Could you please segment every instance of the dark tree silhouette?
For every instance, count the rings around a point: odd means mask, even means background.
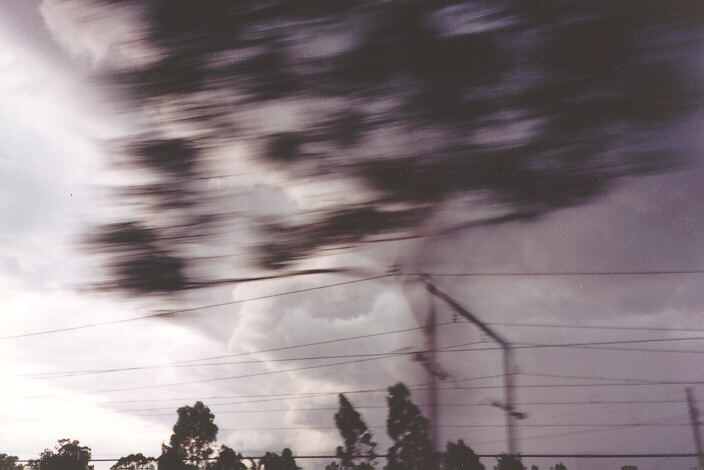
[[[264,456],[260,459],[258,467],[261,470],[300,470],[301,467],[298,467],[289,448],[284,448],[281,455],[271,452],[266,452]]]
[[[268,469],[274,469],[278,470],[280,463],[281,457],[276,453],[267,451],[264,456],[260,459],[257,467],[259,470]]]
[[[0,470],[22,470],[22,466],[17,463],[19,457],[8,455],[0,452]]]
[[[91,449],[86,446],[81,446],[78,440],[62,439],[57,442],[54,450],[46,449],[42,452],[38,460],[30,460],[29,467],[33,470],[92,470],[93,466],[89,464],[91,457]]]
[[[284,448],[282,452],[281,459],[281,465],[280,470],[300,470],[302,467],[298,467],[293,456],[292,451],[288,448]]]
[[[204,468],[208,467],[208,460],[214,452],[212,445],[217,436],[218,428],[214,423],[214,416],[202,402],[198,401],[193,407],[185,406],[178,409],[178,418],[168,445],[162,445],[162,454],[158,459],[158,470],[168,470],[192,468]]]
[[[553,467],[551,467],[551,470],[567,470],[567,468],[563,463],[559,463]]]
[[[223,445],[220,449],[216,460],[212,469],[215,470],[247,470],[247,466],[243,462],[243,456],[227,446]]]
[[[110,467],[113,470],[155,470],[156,466],[156,460],[152,457],[146,457],[141,453],[133,454],[120,458],[114,465]]]
[[[388,406],[387,431],[393,442],[392,446],[388,449],[386,470],[430,470],[438,468],[439,459],[432,447],[429,421],[421,414],[420,409],[410,401],[410,393],[404,384],[398,383],[388,389],[387,400]]]
[[[446,451],[443,456],[443,470],[484,470],[485,468],[483,464],[481,464],[479,458],[470,447],[467,447],[461,438],[457,443],[449,442],[447,444]]]
[[[515,457],[511,455],[500,455],[497,460],[497,465],[493,468],[496,470],[526,470],[522,463],[520,458]]]
[[[318,253],[321,248],[361,244],[380,236],[403,237],[435,236],[478,225],[533,220],[550,211],[585,203],[607,191],[618,178],[668,169],[689,146],[673,132],[703,103],[698,63],[704,20],[704,6],[698,1],[637,2],[614,0],[544,2],[527,0],[406,2],[381,0],[305,2],[292,1],[94,0],[98,16],[103,4],[139,11],[145,36],[136,46],[147,60],[123,61],[107,69],[103,78],[128,111],[150,116],[150,125],[118,145],[121,162],[150,172],[150,182],[125,188],[124,194],[144,207],[143,216],[99,228],[91,238],[94,248],[111,254],[109,286],[139,294],[172,292],[225,281],[190,268],[208,262],[189,251],[195,243],[216,243],[218,236],[232,233],[232,223],[257,223],[267,238],[259,245],[259,265],[276,270]],[[310,215],[240,220],[227,203],[233,195],[212,190],[213,155],[237,142],[267,171],[284,172],[289,179],[303,182],[343,180],[358,189],[353,202],[335,202]],[[468,201],[440,226],[432,221],[448,200],[461,198]],[[274,127],[271,116],[283,113],[294,117]]]
[[[372,436],[370,431],[358,412],[354,408],[344,394],[339,394],[339,409],[335,416],[335,423],[343,439],[344,445],[337,448],[336,454],[340,459],[340,467],[345,470],[370,470],[375,467],[375,453],[376,443],[372,441]],[[361,457],[353,460],[353,456]]]

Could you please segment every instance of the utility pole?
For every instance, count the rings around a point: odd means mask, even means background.
[[[426,364],[430,382],[429,406],[430,410],[431,438],[431,444],[434,451],[438,451],[438,419],[437,375],[436,355],[435,352],[437,346],[436,329],[436,314],[433,301],[431,297],[430,304],[430,309],[427,320],[425,329],[428,355]]]
[[[694,400],[692,387],[686,387],[686,394],[689,407],[690,418],[699,462],[699,470],[704,470],[704,455],[702,452],[702,446],[699,431],[699,418],[698,420],[699,413]]]
[[[448,304],[458,313],[475,325],[482,331],[497,342],[501,347],[503,351],[503,364],[504,382],[505,402],[502,407],[506,413],[507,442],[508,454],[513,456],[517,456],[519,452],[518,441],[515,430],[515,420],[523,417],[523,414],[515,411],[513,406],[514,400],[513,367],[511,344],[504,339],[487,325],[474,315],[446,294],[438,290],[428,279],[424,279],[427,290],[432,294],[443,300]]]

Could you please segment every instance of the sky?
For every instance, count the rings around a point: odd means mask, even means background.
[[[299,455],[333,453],[340,440],[333,423],[336,393],[345,392],[372,428],[381,451],[390,444],[384,433],[384,388],[401,381],[408,385],[427,384],[428,377],[412,351],[426,347],[422,329],[431,300],[416,280],[387,277],[366,280],[399,265],[406,272],[434,273],[430,280],[515,345],[517,407],[528,416],[518,424],[521,453],[678,453],[695,452],[684,389],[692,384],[695,395],[704,397],[704,334],[701,307],[704,297],[700,270],[704,260],[704,241],[699,232],[704,214],[701,120],[684,125],[679,136],[689,150],[688,164],[669,173],[624,179],[606,195],[584,206],[557,211],[537,221],[487,227],[434,239],[385,243],[313,259],[313,267],[357,266],[360,275],[320,275],[219,287],[164,299],[142,299],[95,292],[88,287],[101,275],[100,258],[84,249],[83,241],[93,226],[127,209],[116,204],[109,189],[139,176],[116,170],[104,142],[127,133],[133,124],[89,77],[111,58],[132,59],[131,51],[119,49],[118,38],[140,36],[131,18],[119,16],[104,24],[72,22],[66,8],[81,8],[80,2],[0,0],[0,253],[0,395],[0,452],[30,459],[66,436],[92,447],[94,458],[115,458],[137,452],[158,457],[161,444],[168,441],[178,407],[200,400],[211,407],[220,430],[217,441],[249,456],[290,447]],[[439,348],[470,344],[436,354],[447,380],[440,383],[439,441],[462,439],[479,454],[505,451],[504,415],[492,402],[503,400],[500,350],[485,336],[436,299]],[[318,193],[343,193],[344,187],[303,188],[273,174],[250,175],[245,186],[240,180],[216,184],[240,184],[247,195],[244,211],[274,213],[315,208]],[[602,462],[566,459],[524,461],[547,468],[561,460],[571,469],[616,468],[634,462],[642,469],[691,468],[695,460],[627,459]],[[164,317],[125,321],[150,314],[179,309],[196,309]],[[600,348],[534,346],[600,342]],[[555,273],[547,276],[493,276],[486,273]],[[427,390],[415,390],[414,402],[427,405]],[[319,468],[326,462],[305,462],[304,468]],[[397,353],[389,357],[363,356],[378,353]],[[604,273],[599,275],[563,275],[559,273]]]

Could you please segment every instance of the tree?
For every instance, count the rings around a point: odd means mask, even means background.
[[[478,457],[471,448],[466,446],[461,438],[457,443],[449,442],[447,444],[446,451],[443,456],[443,470],[483,470],[486,468],[480,462]]]
[[[193,407],[185,406],[178,409],[178,419],[173,428],[173,433],[170,439],[169,445],[162,445],[162,454],[158,460],[158,470],[171,470],[183,468],[207,468],[208,460],[214,452],[212,445],[217,436],[218,428],[214,423],[214,416],[202,402],[198,400]]]
[[[216,460],[212,470],[247,470],[247,466],[243,462],[243,456],[227,446],[223,445],[220,449]]]
[[[638,467],[633,465],[626,465],[621,467],[621,470],[638,470]]]
[[[212,241],[240,221],[228,211],[240,192],[214,191],[208,179],[224,177],[213,163],[235,145],[246,147],[247,162],[232,159],[230,167],[255,164],[260,172],[278,172],[294,181],[343,181],[356,189],[355,202],[335,201],[312,214],[247,218],[266,236],[257,238],[259,266],[281,270],[326,248],[359,244],[377,237],[413,237],[436,236],[478,225],[534,220],[557,209],[584,204],[603,194],[620,178],[668,169],[689,144],[676,137],[678,126],[700,108],[704,94],[695,71],[704,22],[700,1],[680,0],[664,2],[576,1],[551,2],[496,0],[488,10],[480,0],[420,2],[374,0],[313,2],[303,6],[297,1],[94,0],[90,15],[79,15],[76,21],[102,20],[116,8],[139,13],[139,38],[128,37],[117,48],[131,51],[103,69],[101,77],[128,113],[139,115],[143,130],[118,143],[117,161],[150,173],[149,182],[127,186],[121,194],[145,208],[142,214],[100,227],[91,238],[93,248],[112,255],[108,266],[112,279],[104,285],[137,294],[166,293],[229,282],[229,277],[195,277],[194,264],[213,262],[191,255],[193,243]],[[434,220],[451,199],[482,197],[486,204],[467,204],[439,225]],[[486,218],[476,218],[477,209],[492,209]]]
[[[292,451],[288,448],[284,448],[282,452],[281,461],[281,465],[280,470],[300,470],[302,467],[298,467],[293,456]]]
[[[197,466],[187,464],[183,459],[179,457],[177,450],[162,443],[162,453],[157,459],[158,470],[195,470]]]
[[[259,470],[278,470],[280,465],[280,461],[281,457],[276,453],[267,451],[263,457],[259,461],[257,468]]]
[[[495,470],[526,470],[521,461],[521,459],[513,456],[504,454],[498,457],[497,461],[497,465],[495,466]]]
[[[551,470],[567,470],[567,468],[563,463],[559,463],[553,467],[551,467]]]
[[[376,455],[375,453],[376,443],[372,441],[372,436],[370,431],[358,412],[354,408],[344,394],[339,394],[339,409],[335,416],[335,423],[340,433],[344,443],[344,446],[337,447],[336,455],[340,458],[340,467],[345,470],[370,470],[374,468]],[[363,457],[359,460],[353,460],[353,456]]]
[[[387,400],[388,406],[387,431],[393,442],[387,453],[387,461],[386,470],[429,470],[438,468],[439,459],[432,447],[429,421],[421,414],[420,409],[410,401],[410,393],[404,384],[400,383],[388,388]]]
[[[0,452],[0,470],[22,470],[22,466],[17,463],[19,457],[8,455]]]
[[[156,465],[155,464],[156,459],[152,457],[146,457],[141,453],[136,454],[129,454],[128,456],[122,457],[111,467],[111,470],[155,470]]]
[[[280,457],[277,453],[267,452],[260,460],[258,468],[261,470],[301,470],[296,464],[291,451],[289,448],[284,448]]]
[[[39,460],[30,460],[29,467],[33,470],[93,470],[93,466],[89,464],[91,457],[91,450],[89,447],[80,445],[79,441],[67,439],[60,439],[55,446],[55,451],[46,448],[41,454]]]

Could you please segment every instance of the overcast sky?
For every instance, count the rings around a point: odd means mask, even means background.
[[[213,411],[220,430],[217,441],[249,456],[291,447],[296,455],[333,453],[340,440],[333,427],[333,410],[300,410],[336,407],[335,392],[383,389],[399,381],[412,385],[428,382],[421,365],[409,355],[382,359],[350,355],[409,351],[425,346],[421,330],[279,351],[260,352],[275,348],[420,327],[425,322],[422,288],[405,287],[395,278],[379,279],[242,303],[236,301],[349,281],[360,277],[324,275],[219,288],[158,302],[91,293],[88,287],[100,272],[98,261],[81,250],[81,238],[116,207],[106,189],[127,176],[112,169],[103,141],[127,132],[129,126],[88,78],[115,49],[117,36],[135,33],[123,17],[87,31],[67,20],[62,2],[0,0],[0,309],[3,321],[0,331],[0,452],[32,459],[60,438],[69,437],[91,447],[95,458],[115,458],[135,452],[159,456],[161,443],[168,441],[178,407],[202,399]],[[702,274],[652,274],[648,275],[509,277],[434,277],[433,281],[516,345],[620,341],[677,338],[672,342],[614,345],[621,348],[660,349],[669,352],[552,348],[516,349],[517,399],[528,418],[520,422],[521,453],[658,453],[695,452],[684,390],[687,383],[703,381]],[[469,273],[688,271],[703,268],[704,240],[700,233],[704,214],[701,121],[682,128],[681,138],[690,149],[690,164],[672,173],[626,179],[608,195],[585,206],[559,211],[537,222],[486,228],[438,239],[391,243],[315,260],[315,267],[362,266],[373,275],[396,265],[408,272]],[[437,301],[440,347],[483,341],[471,347],[487,350],[438,353],[442,368],[450,375],[439,400],[440,408],[440,442],[462,438],[480,454],[505,451],[504,416],[491,402],[503,399],[502,384],[501,373],[500,351],[482,334]],[[270,212],[311,208],[304,191],[268,175],[248,184],[249,210]],[[384,391],[348,394],[373,430],[381,451],[386,450]],[[223,306],[171,316],[30,336],[13,336],[143,316],[159,310],[228,303]],[[554,461],[526,460],[545,468],[562,460],[572,469],[617,468],[636,460],[601,462],[561,459]],[[678,331],[520,327],[499,323],[682,328]],[[641,469],[688,468],[695,460],[636,461]],[[48,378],[41,375],[170,364],[180,362],[179,367],[162,367]],[[205,362],[212,364],[189,368],[183,361],[239,355]],[[333,355],[344,357],[286,362],[278,359]],[[651,404],[578,404],[584,402],[659,401]],[[331,395],[280,399],[276,394],[304,394],[313,392]],[[622,385],[635,379],[678,384]],[[528,387],[546,384],[589,384],[584,387]],[[426,404],[426,391],[414,391],[414,402]],[[663,426],[602,427],[609,424],[659,424]],[[358,360],[362,362],[315,368],[311,366]],[[694,385],[695,394],[704,398],[704,385]],[[213,361],[249,363],[212,365]]]

